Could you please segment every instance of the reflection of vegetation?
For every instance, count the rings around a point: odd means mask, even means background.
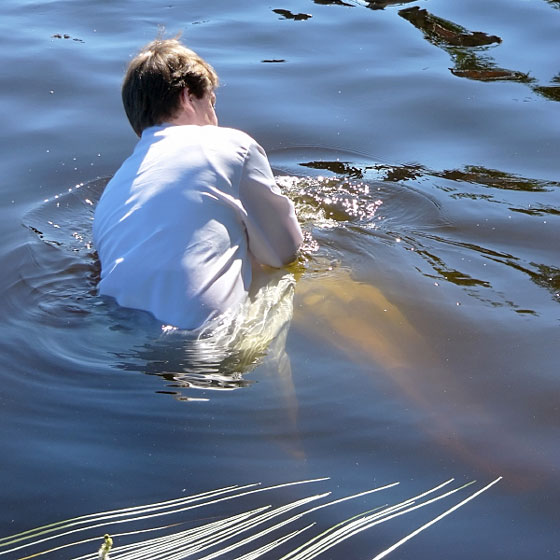
[[[363,169],[351,165],[347,162],[333,161],[311,161],[313,162],[300,163],[301,166],[320,170],[322,169],[330,171],[337,174],[347,175],[354,178],[363,178]]]
[[[421,182],[431,177],[446,179],[441,188],[450,192],[450,198],[467,198],[475,200],[484,200],[497,204],[504,204],[493,190],[533,193],[530,200],[534,200],[535,193],[551,192],[560,187],[560,182],[538,180],[480,166],[469,166],[459,169],[437,171],[418,164],[392,166],[383,163],[364,165],[351,161],[312,161],[299,165],[316,169],[323,169],[349,178],[343,181],[332,179],[322,179],[317,191],[298,193],[297,198],[299,202],[322,208],[331,219],[346,221],[353,217],[341,212],[345,209],[337,203],[341,200],[357,200],[360,206],[367,197],[361,192],[351,192],[351,185],[364,186],[370,181],[407,182]],[[432,278],[443,278],[452,284],[469,289],[470,294],[491,305],[508,305],[520,314],[537,314],[534,310],[517,308],[516,304],[506,300],[502,304],[484,299],[476,292],[481,288],[493,288],[490,279],[474,277],[445,262],[433,249],[420,243],[420,237],[434,242],[457,247],[461,251],[468,251],[527,274],[532,281],[554,293],[556,301],[560,302],[560,297],[556,296],[560,289],[560,270],[549,266],[532,263],[525,265],[513,255],[476,244],[440,236],[425,230],[416,232],[408,242],[415,252],[430,265],[431,271],[423,275]],[[526,208],[512,208],[508,203],[508,210],[532,216],[560,216],[560,209],[533,203]],[[353,177],[364,181],[359,183],[352,181]],[[480,191],[480,187],[488,187],[488,192]],[[468,184],[474,185],[477,191],[468,188]],[[380,198],[383,203],[383,195],[379,193]],[[405,239],[401,232],[401,239]]]
[[[481,200],[485,200],[489,202],[497,202],[492,195],[486,195],[474,193],[464,192],[457,192],[450,195],[451,198],[456,199],[460,199]]]
[[[531,192],[547,192],[560,186],[560,182],[548,181],[522,177],[498,170],[477,166],[468,165],[461,169],[437,171],[429,169],[419,164],[412,164],[395,166],[384,164],[379,164],[368,166],[360,166],[352,162],[332,161],[312,161],[299,163],[300,166],[321,170],[327,170],[339,175],[343,175],[353,178],[360,179],[365,177],[368,171],[374,171],[383,176],[379,177],[385,181],[395,182],[413,180],[429,175],[455,181],[461,181],[504,190]]]
[[[466,198],[507,205],[509,211],[522,213],[531,216],[560,216],[560,209],[552,206],[540,205],[533,202],[538,193],[552,192],[560,186],[560,182],[538,180],[480,166],[466,166],[462,168],[438,171],[416,164],[393,166],[381,163],[361,165],[353,161],[311,161],[300,165],[316,169],[323,169],[347,177],[343,182],[333,179],[323,179],[317,192],[306,192],[304,197],[300,192],[297,196],[300,201],[323,209],[331,219],[347,221],[353,217],[340,213],[342,207],[337,206],[339,200],[357,200],[361,205],[364,201],[364,193],[356,192],[349,196],[349,185],[367,185],[369,181],[411,182],[419,184],[430,178],[441,178],[447,181],[435,187],[448,191],[451,198]],[[467,290],[470,295],[489,305],[496,306],[506,305],[519,314],[536,315],[536,310],[522,308],[501,296],[501,302],[488,295],[493,289],[493,277],[485,277],[484,273],[473,275],[442,258],[436,247],[440,244],[457,247],[455,254],[463,255],[471,253],[524,273],[535,283],[553,293],[555,302],[560,303],[560,269],[542,264],[528,263],[505,251],[497,251],[481,245],[434,234],[428,230],[422,229],[409,238],[401,232],[398,236],[410,246],[428,265],[430,270],[421,273],[428,278],[441,279]],[[510,203],[502,201],[495,190],[531,193],[531,204],[527,207],[512,208]],[[425,245],[421,242],[422,238],[433,242]],[[376,222],[377,226],[383,227],[383,222]],[[383,201],[383,194],[375,194]],[[480,189],[486,186],[487,192]],[[356,177],[360,182],[352,181]]]
[[[407,8],[399,11],[399,15],[424,32],[425,37],[432,43],[444,47],[448,46],[477,47],[501,42],[500,37],[480,32],[471,32],[461,26],[449,21],[430,14],[427,10],[416,7]]]
[[[552,293],[556,302],[560,303],[560,268],[530,262],[528,266],[521,264],[517,258],[510,254],[497,252],[493,250],[470,243],[448,239],[440,236],[422,233],[422,237],[441,243],[469,250],[479,254],[492,261],[526,274],[534,283]],[[419,243],[418,236],[413,241],[417,254],[422,257],[439,276],[423,273],[427,278],[443,278],[451,283],[464,288],[477,287],[492,288],[491,282],[477,279],[447,266],[443,260],[424,248]],[[480,300],[494,306],[506,305],[512,308],[517,313],[523,314],[538,315],[534,310],[519,308],[514,302],[506,300],[501,304],[495,301],[485,299],[472,290],[469,294]]]
[[[495,35],[488,35],[482,32],[472,32],[455,23],[433,15],[426,10],[416,6],[398,11],[399,15],[411,23],[423,32],[426,39],[431,43],[445,50],[450,56],[454,63],[454,67],[449,69],[453,75],[478,81],[513,81],[530,84],[534,92],[552,101],[560,101],[560,85],[534,85],[535,80],[526,73],[498,67],[491,57],[482,54],[481,50],[493,44],[501,43],[501,38]],[[556,7],[560,7],[560,0],[547,0]],[[560,74],[552,79],[553,84],[560,84]]]
[[[560,101],[560,86],[538,86],[533,88],[534,91],[550,100],[555,101]]]
[[[491,287],[491,285],[488,281],[476,279],[465,273],[460,272],[460,271],[448,268],[441,259],[425,250],[417,250],[416,252],[427,260],[432,267],[441,277],[458,286],[469,287],[476,286]]]
[[[354,7],[354,5],[352,4],[347,3],[341,0],[313,0],[315,4],[324,5],[338,5],[350,7]]]
[[[409,3],[415,0],[368,0],[366,7],[375,10],[380,10],[390,5],[401,5]]]
[[[531,263],[538,270],[531,275],[532,280],[540,286],[549,290],[557,296],[560,289],[560,268],[540,264]]]
[[[506,80],[524,83],[530,83],[534,81],[528,74],[520,72],[496,67],[491,58],[456,48],[449,48],[447,50],[454,60],[455,66],[449,70],[457,77],[467,78],[478,81],[501,81]]]
[[[385,181],[396,182],[400,181],[413,180],[423,176],[423,175],[427,174],[427,170],[422,166],[418,164],[414,165],[395,166],[385,165],[377,165],[372,168],[377,171],[381,171],[385,173],[383,178]]]
[[[521,208],[509,208],[513,212],[522,213],[527,215],[534,216],[551,215],[560,216],[560,210],[555,208],[545,207],[540,206],[538,207],[534,207],[525,209]]]
[[[560,268],[543,264],[534,263],[534,262],[529,263],[534,269],[532,270],[510,260],[503,264],[505,264],[528,275],[535,284],[550,291],[557,299],[560,303]]]
[[[385,164],[379,164],[364,166],[360,166],[352,162],[330,161],[311,161],[298,164],[304,167],[321,170],[326,170],[339,175],[344,175],[353,178],[360,179],[364,177],[366,173],[373,171],[380,175],[381,180],[393,182],[413,180],[428,174],[434,174],[423,166],[419,164],[402,165],[396,166]]]
[[[418,164],[395,166],[380,164],[365,169],[373,169],[384,173],[383,180],[394,182],[412,180],[428,175],[439,177],[453,181],[461,181],[504,190],[532,192],[547,192],[560,186],[560,182],[542,180],[527,178],[497,170],[478,166],[466,166],[462,169],[446,170],[441,171],[431,170]],[[348,169],[355,169],[347,163]]]
[[[472,32],[457,24],[436,16],[416,6],[399,11],[399,15],[411,23],[423,32],[426,39],[433,44],[444,49],[451,57],[455,65],[451,70],[454,75],[479,81],[511,80],[526,83],[533,81],[527,74],[497,67],[491,58],[481,55],[479,50],[490,45],[501,43],[501,38],[495,35],[490,35],[478,31]]]
[[[311,18],[312,16],[310,14],[300,13],[295,14],[288,10],[284,9],[275,9],[272,11],[280,15],[285,19],[302,20],[306,20]]]
[[[533,179],[524,178],[496,170],[490,169],[480,166],[465,166],[463,170],[445,170],[440,172],[434,171],[430,171],[429,173],[436,176],[456,181],[463,181],[500,189],[531,192],[545,192],[551,190],[551,187],[560,187],[560,183],[554,182],[549,182]]]
[[[539,86],[535,86],[533,89],[535,92],[551,100],[556,101],[560,101],[560,73],[550,80],[553,84],[557,84],[559,85]]]

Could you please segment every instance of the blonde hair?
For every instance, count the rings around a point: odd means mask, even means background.
[[[214,69],[196,53],[186,47],[177,39],[156,39],[142,48],[140,52],[129,64],[122,86],[122,99],[126,114],[134,131],[139,137],[145,128],[159,124],[175,116],[180,106],[180,96],[183,89],[187,87],[190,93],[199,99],[218,86],[218,77]]]

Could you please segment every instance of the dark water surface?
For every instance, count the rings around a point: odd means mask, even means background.
[[[460,481],[504,479],[490,491],[392,553],[391,558],[557,558],[560,553],[560,249],[560,177],[558,172],[560,116],[560,4],[554,0],[445,2],[437,0],[394,2],[284,0],[276,5],[261,2],[5,0],[0,10],[2,159],[0,245],[1,328],[0,537],[72,515],[151,502],[237,483],[286,481],[330,475],[330,489],[347,494],[398,480],[407,497],[454,476]],[[181,30],[185,41],[213,63],[222,79],[217,105],[221,124],[247,130],[266,148],[281,183],[295,202],[308,240],[303,258],[276,286],[263,331],[254,320],[242,351],[223,351],[168,332],[145,315],[127,313],[96,297],[97,268],[89,230],[96,196],[136,142],[120,106],[120,81],[128,59],[156,34],[161,24],[172,34]],[[328,558],[370,558],[422,522],[414,520],[372,530],[328,553]],[[328,526],[340,519],[333,514],[321,520]]]

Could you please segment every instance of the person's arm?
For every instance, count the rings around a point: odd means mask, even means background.
[[[246,212],[245,223],[248,235],[249,249],[252,254],[259,263],[278,268],[290,263],[295,259],[297,251],[304,239],[297,219],[292,201],[282,194],[276,183],[265,152],[258,144],[253,143],[247,154],[240,184],[240,200]]]

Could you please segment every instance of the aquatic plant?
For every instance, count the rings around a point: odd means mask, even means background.
[[[315,526],[316,522],[300,523],[303,518],[321,509],[392,488],[400,484],[396,482],[308,507],[312,503],[330,496],[330,491],[310,495],[278,506],[267,505],[255,507],[232,515],[222,513],[199,525],[194,525],[195,519],[184,519],[186,511],[217,504],[223,508],[225,502],[278,489],[326,481],[327,477],[287,483],[266,487],[255,484],[240,486],[235,485],[167,501],[85,515],[49,524],[0,539],[0,555],[23,560],[40,557],[74,560],[179,560],[192,557],[201,560],[208,560],[237,551],[259,540],[257,547],[236,557],[237,560],[254,560],[279,547]],[[475,482],[452,487],[453,478],[412,497],[392,504],[379,505],[344,520],[317,534],[288,551],[280,550],[275,558],[282,560],[309,560],[320,556],[326,551],[361,532],[464,491]],[[421,532],[481,494],[499,481],[499,477],[456,503],[376,555],[373,560],[379,560]],[[165,517],[169,522],[165,525],[151,526],[152,520]],[[101,545],[97,553],[82,551],[96,549],[101,540]],[[176,528],[187,523],[192,527],[180,530]]]

